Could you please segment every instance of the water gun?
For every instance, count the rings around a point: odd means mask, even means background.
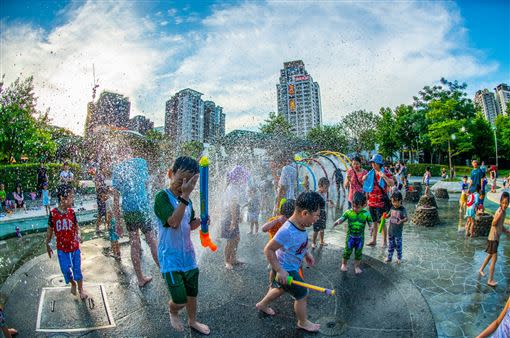
[[[208,221],[209,217],[208,212],[208,177],[209,161],[208,157],[204,156],[199,160],[200,186],[200,210],[201,224],[200,237],[201,243],[203,247],[209,247],[212,251],[216,251],[217,247],[212,241],[209,235],[208,228]]]
[[[320,287],[310,284],[298,281],[295,281],[292,276],[288,276],[287,279],[287,284],[290,285],[294,284],[295,285],[303,287],[320,292],[327,294],[325,295],[334,296],[335,294],[335,290]]]
[[[379,233],[382,233],[382,231],[386,222],[386,220],[388,216],[386,212],[384,212],[381,218],[380,224],[378,230]]]

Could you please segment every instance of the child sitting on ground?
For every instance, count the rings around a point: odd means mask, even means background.
[[[315,261],[312,255],[307,251],[308,239],[306,228],[310,226],[317,221],[320,215],[320,205],[324,202],[321,196],[315,192],[304,192],[299,195],[296,201],[294,213],[280,229],[272,240],[265,247],[264,252],[272,268],[275,272],[275,277],[272,286],[262,300],[256,304],[256,308],[268,315],[273,316],[276,312],[268,305],[273,301],[280,297],[285,292],[290,293],[295,300],[294,307],[298,321],[297,322],[297,327],[310,332],[318,332],[320,329],[320,325],[312,322],[307,318],[307,303],[308,289],[300,286],[293,285],[288,285],[287,280],[287,276],[292,276],[295,281],[304,281],[298,272],[304,259],[310,266],[314,265]]]
[[[255,187],[251,187],[248,192],[248,203],[243,206],[248,208],[247,213],[247,220],[250,224],[250,230],[247,234],[254,234],[258,233],[258,228],[259,226],[258,221],[260,210],[260,198],[258,195],[257,189]]]
[[[506,211],[508,207],[509,203],[510,195],[508,192],[503,192],[500,199],[500,206],[497,210],[494,216],[488,238],[487,243],[486,253],[488,254],[485,260],[479,270],[480,276],[485,276],[483,271],[488,263],[492,260],[490,267],[489,278],[487,284],[490,286],[495,287],[497,284],[494,279],[495,266],[497,259],[497,252],[501,233],[503,232],[508,235],[510,235],[510,231],[505,228],[504,223],[506,215]]]
[[[43,185],[42,196],[42,204],[45,209],[47,217],[48,215],[49,217],[50,210],[51,212],[50,199],[48,187],[48,183],[46,181]]]
[[[470,192],[467,198],[466,209],[466,213],[465,217],[467,218],[466,224],[465,226],[466,238],[470,236],[473,237],[474,233],[474,219],[476,215],[479,202],[479,196],[480,186],[478,185],[475,192]]]
[[[320,246],[324,246],[328,245],[324,242],[324,231],[326,227],[327,217],[327,207],[331,207],[333,205],[332,201],[328,199],[328,190],[330,185],[330,181],[325,177],[320,177],[318,185],[318,192],[321,196],[325,202],[320,208],[320,217],[318,221],[313,224],[312,248],[316,248],[316,241],[319,234],[320,236]]]
[[[345,211],[341,217],[334,223],[333,228],[347,220],[348,224],[346,228],[346,241],[342,260],[341,271],[347,271],[347,262],[351,255],[353,250],[355,251],[355,273],[359,275],[362,271],[360,267],[364,242],[365,225],[372,223],[372,219],[370,213],[365,209],[367,201],[364,193],[356,192],[354,195],[352,203],[352,208]]]
[[[181,332],[185,330],[179,315],[179,311],[186,307],[189,326],[203,334],[207,335],[211,332],[208,326],[197,321],[196,317],[199,271],[191,238],[191,231],[198,229],[201,224],[200,219],[195,217],[195,213],[190,198],[199,177],[199,165],[197,161],[189,157],[178,157],[168,173],[171,182],[169,187],[157,193],[155,197],[154,208],[157,219],[159,231],[158,246],[158,258],[161,272],[172,298],[168,303],[170,316],[170,323],[175,330]]]
[[[469,187],[468,178],[467,176],[463,176],[463,180],[461,183],[461,194],[459,202],[459,212],[462,213],[466,208],[467,199]]]
[[[58,206],[51,210],[49,217],[46,241],[46,247],[50,260],[53,254],[50,244],[53,234],[55,234],[58,260],[66,284],[71,283],[71,293],[77,296],[77,287],[81,300],[88,298],[88,294],[83,290],[83,278],[81,268],[80,235],[80,231],[75,213],[71,207],[74,200],[74,194],[73,189],[70,185],[62,184],[57,189]]]
[[[401,193],[397,191],[393,193],[391,197],[392,207],[390,210],[389,221],[390,223],[388,231],[389,240],[388,255],[386,262],[391,262],[393,254],[396,248],[397,254],[397,259],[396,263],[400,264],[402,257],[402,237],[403,223],[407,222],[408,218],[406,208],[402,204],[403,197]]]

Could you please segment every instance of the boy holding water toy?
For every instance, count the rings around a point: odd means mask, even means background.
[[[77,289],[82,300],[88,298],[88,294],[83,290],[83,278],[81,268],[80,235],[80,231],[75,213],[72,207],[74,199],[74,193],[73,189],[70,185],[62,184],[57,189],[58,206],[51,211],[49,216],[46,243],[47,252],[51,260],[53,253],[50,243],[54,233],[55,235],[58,261],[66,283],[67,284],[71,283],[71,293],[77,296]]]
[[[158,255],[160,270],[169,290],[171,297],[169,304],[170,321],[173,328],[180,332],[184,331],[184,326],[179,316],[180,309],[186,308],[188,316],[189,327],[205,335],[211,333],[208,326],[197,321],[196,317],[199,271],[195,255],[194,247],[190,236],[192,231],[197,229],[201,226],[200,219],[195,217],[195,213],[190,198],[190,194],[194,189],[199,177],[199,165],[197,161],[189,157],[178,157],[168,173],[171,182],[169,187],[157,193],[155,197],[154,210],[157,217],[159,231],[158,250]]]
[[[345,211],[343,215],[334,223],[333,228],[347,220],[348,223],[346,229],[346,240],[341,267],[341,271],[346,272],[347,270],[347,262],[354,249],[355,255],[355,273],[359,275],[362,271],[360,267],[364,242],[364,238],[365,226],[373,221],[369,212],[364,209],[367,203],[365,194],[357,191],[354,195],[352,203],[352,208]]]
[[[290,293],[295,300],[294,304],[294,308],[297,318],[297,327],[310,332],[318,332],[320,329],[320,325],[312,322],[307,318],[307,303],[308,289],[294,284],[288,285],[288,276],[291,276],[294,280],[302,282],[303,280],[299,273],[299,269],[305,259],[309,265],[314,265],[315,261],[312,255],[307,251],[308,243],[308,236],[305,229],[317,221],[320,215],[320,205],[324,202],[321,196],[315,192],[304,192],[297,197],[294,213],[280,229],[269,243],[265,247],[264,252],[275,274],[272,286],[262,300],[256,304],[256,308],[260,311],[271,316],[275,315],[275,311],[268,305],[273,301],[280,297],[285,292]]]

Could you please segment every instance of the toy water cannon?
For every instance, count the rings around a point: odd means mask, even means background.
[[[329,296],[334,296],[335,294],[335,290],[333,289],[329,289],[302,282],[294,280],[292,276],[288,276],[287,279],[287,284],[290,285],[294,284],[295,285],[307,288],[307,289],[314,290],[319,292],[324,293]]]
[[[209,235],[208,228],[208,222],[209,218],[208,211],[208,195],[209,161],[208,157],[204,156],[199,161],[200,187],[200,211],[201,223],[200,238],[202,246],[210,248],[212,251],[216,251],[217,247],[212,241]]]
[[[384,212],[381,218],[380,224],[378,230],[379,233],[382,233],[382,231],[386,222],[388,216],[386,212]]]

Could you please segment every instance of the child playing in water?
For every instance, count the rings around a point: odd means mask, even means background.
[[[463,180],[461,183],[461,194],[459,202],[459,212],[462,213],[466,208],[467,199],[469,187],[468,180],[467,176],[465,176],[464,175]]]
[[[365,209],[367,201],[364,193],[356,192],[354,195],[352,202],[352,208],[345,211],[341,217],[334,223],[333,228],[347,220],[348,223],[346,229],[346,241],[342,260],[341,271],[347,271],[347,262],[351,255],[353,250],[355,251],[355,273],[359,275],[362,271],[360,267],[364,242],[364,238],[365,226],[373,221],[369,212]]]
[[[121,260],[121,256],[119,242],[118,244],[119,236],[117,230],[117,224],[118,218],[114,215],[113,210],[113,201],[110,195],[111,191],[108,187],[104,187],[100,189],[99,199],[105,206],[105,219],[107,228],[109,233],[109,237],[111,244],[112,257],[113,257],[117,260]]]
[[[48,215],[49,217],[50,210],[51,212],[50,199],[48,187],[48,183],[46,181],[43,185],[42,196],[42,204],[45,209],[47,217]]]
[[[427,166],[424,174],[422,179],[422,183],[425,184],[425,190],[424,195],[428,196],[429,195],[430,187],[430,180],[431,176],[430,167]]]
[[[479,197],[480,185],[476,186],[476,190],[474,193],[470,192],[468,196],[466,206],[467,204],[466,215],[467,220],[466,222],[465,229],[466,233],[466,237],[470,237],[469,236],[473,237],[474,233],[474,218],[475,218],[479,201]]]
[[[488,238],[487,243],[486,253],[488,254],[485,260],[479,270],[479,274],[482,276],[486,276],[483,271],[489,262],[492,260],[490,267],[489,278],[487,284],[490,286],[495,287],[497,284],[494,279],[495,266],[497,259],[497,252],[501,233],[503,232],[508,235],[510,235],[510,231],[505,228],[504,223],[506,215],[506,211],[508,207],[509,203],[510,196],[508,192],[503,192],[500,199],[500,205],[495,214],[492,223]]]
[[[327,207],[331,207],[333,203],[328,198],[328,191],[330,184],[329,180],[325,177],[320,177],[318,185],[318,192],[321,196],[325,202],[320,209],[320,217],[318,221],[313,224],[312,248],[316,248],[316,241],[319,234],[320,236],[320,246],[324,246],[328,245],[324,241],[324,231],[326,227],[327,217]]]
[[[507,301],[505,306],[499,315],[496,320],[495,320],[481,333],[476,338],[484,338],[488,337],[499,338],[505,338],[510,337],[510,296]]]
[[[157,193],[155,197],[154,209],[157,219],[159,231],[158,246],[158,258],[161,272],[172,298],[168,301],[171,325],[175,330],[181,332],[185,330],[179,315],[179,311],[186,307],[189,326],[203,334],[207,335],[211,332],[208,326],[197,321],[196,316],[199,274],[198,266],[196,261],[194,248],[191,239],[191,231],[198,229],[200,225],[200,219],[195,217],[195,213],[190,198],[199,177],[199,165],[197,161],[189,157],[178,157],[168,173],[171,182],[169,187]]]
[[[305,192],[306,192],[310,191],[310,187],[309,176],[307,175],[305,175],[302,184],[304,191]]]
[[[83,277],[81,269],[80,234],[80,230],[74,210],[70,207],[73,205],[74,197],[73,189],[70,185],[64,184],[57,187],[57,192],[58,206],[51,210],[49,217],[46,241],[46,250],[51,260],[53,253],[50,243],[54,233],[55,234],[58,260],[66,284],[71,283],[71,293],[77,296],[77,288],[80,298],[83,300],[89,297],[83,287]]]
[[[248,194],[248,203],[244,207],[248,206],[247,215],[247,220],[250,224],[250,230],[247,234],[254,234],[258,233],[258,228],[259,226],[258,221],[260,210],[260,199],[258,195],[257,189],[254,187],[250,187]]]
[[[392,207],[390,211],[388,235],[389,243],[388,252],[388,256],[385,262],[391,262],[393,254],[396,248],[397,254],[397,259],[396,263],[400,264],[402,257],[402,235],[403,223],[407,222],[408,218],[406,209],[402,204],[403,195],[398,191],[393,193],[391,197]]]
[[[268,305],[273,301],[280,297],[285,292],[290,293],[295,300],[294,304],[294,308],[297,318],[297,327],[310,332],[318,332],[320,329],[320,325],[312,322],[307,318],[307,303],[308,289],[300,286],[293,285],[288,285],[286,277],[291,276],[297,281],[304,281],[298,272],[304,259],[310,266],[314,265],[315,261],[312,255],[307,251],[308,239],[306,228],[310,226],[317,221],[320,215],[320,205],[324,202],[321,196],[315,192],[304,192],[298,196],[293,214],[288,220],[280,229],[272,240],[265,247],[264,252],[272,268],[275,272],[275,277],[272,286],[262,300],[256,304],[256,308],[260,311],[271,316],[275,315],[275,311]]]

